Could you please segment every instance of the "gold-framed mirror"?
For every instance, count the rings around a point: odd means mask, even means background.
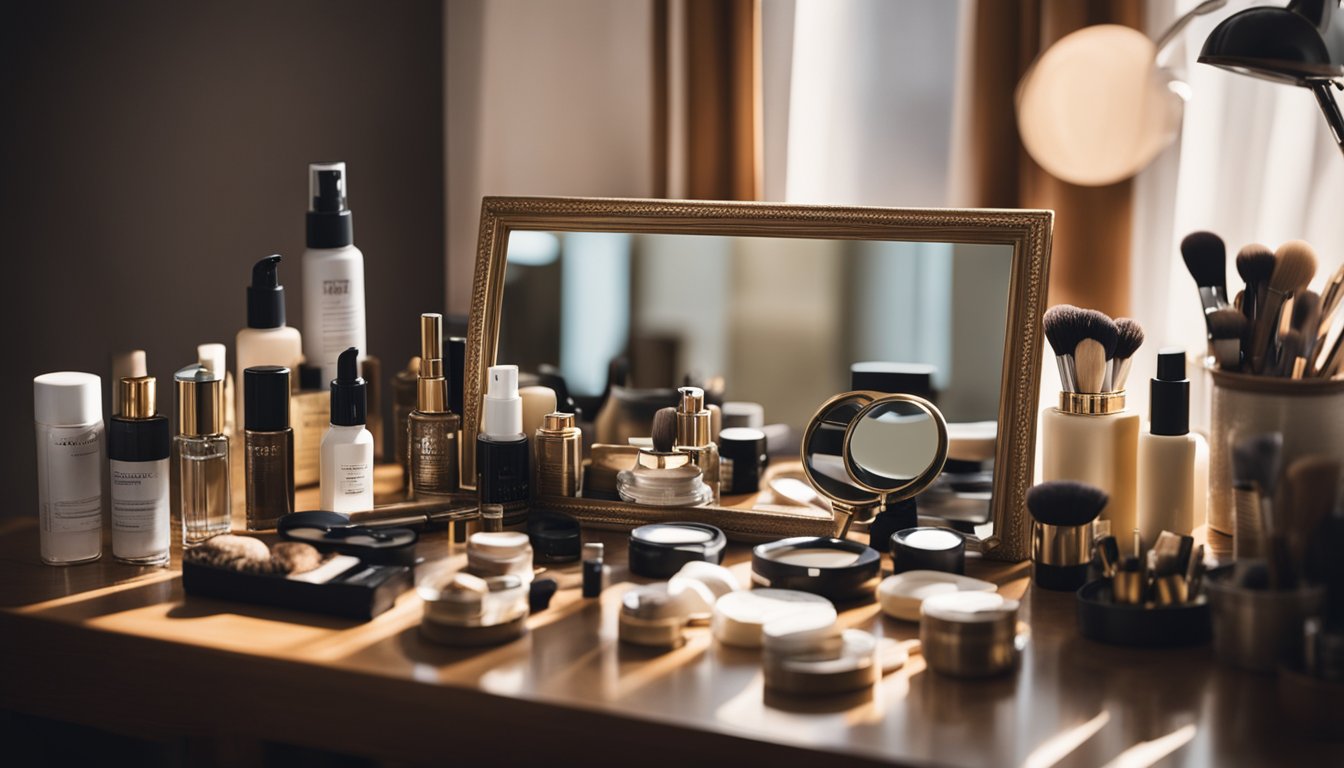
[[[797,456],[803,426],[818,404],[849,387],[855,363],[876,359],[924,365],[949,422],[988,423],[993,457],[984,466],[990,489],[979,497],[990,532],[983,546],[988,557],[1016,561],[1030,556],[1024,498],[1032,479],[1040,369],[1053,214],[1049,210],[909,209],[699,201],[584,198],[488,197],[483,200],[473,287],[464,380],[462,484],[475,482],[474,448],[489,365],[521,362],[524,370],[565,348],[585,352],[587,369],[568,356],[562,368],[579,400],[605,382],[606,405],[614,389],[610,353],[639,349],[631,393],[649,393],[653,401],[682,383],[686,372],[732,360],[734,371],[721,386],[721,400],[751,400],[753,392],[772,391],[764,409],[796,432],[770,444],[771,459],[789,438]],[[736,540],[761,541],[797,535],[826,535],[835,521],[815,507],[731,500],[701,508],[656,508],[598,498],[534,497],[532,508],[564,512],[596,527],[628,527],[663,520],[712,522]],[[553,286],[599,283],[597,299],[566,297],[591,313],[570,323]],[[666,339],[668,312],[676,325],[694,326],[702,336]],[[572,337],[537,353],[534,340],[563,332]],[[705,354],[704,334],[718,337],[717,358]],[[599,339],[587,336],[623,323],[635,326]],[[621,256],[575,256],[607,251],[619,240]],[[662,326],[642,310],[659,304]],[[810,354],[804,335],[825,354]],[[601,306],[605,301],[617,309],[602,315]],[[720,370],[699,370],[714,381]],[[955,459],[958,430],[951,430]],[[720,325],[700,321],[711,314]]]

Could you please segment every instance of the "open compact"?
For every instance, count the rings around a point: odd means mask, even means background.
[[[719,564],[722,560],[727,538],[721,530],[711,525],[687,522],[649,524],[636,528],[631,532],[629,542],[629,569],[637,575],[655,579],[668,579],[675,575],[687,562],[702,561]]]
[[[844,539],[821,537],[795,537],[757,546],[752,553],[752,582],[765,587],[810,592],[838,602],[845,602],[872,596],[880,574],[880,553],[862,544]]]
[[[415,565],[415,547],[419,535],[413,530],[406,528],[376,528],[350,523],[346,515],[323,511],[309,511],[284,515],[277,524],[277,531],[283,539],[311,544],[321,552],[330,552],[357,557],[366,563],[390,565]]]

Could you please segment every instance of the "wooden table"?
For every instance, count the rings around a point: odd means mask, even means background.
[[[366,623],[183,596],[176,550],[171,568],[140,568],[103,561],[64,569],[40,565],[35,520],[23,518],[0,526],[0,708],[136,733],[241,734],[247,737],[400,760],[458,765],[525,761],[668,764],[674,762],[840,766],[878,762],[922,766],[1095,766],[1152,752],[1168,765],[1344,765],[1344,746],[1300,739],[1278,718],[1274,679],[1219,667],[1208,648],[1148,652],[1098,645],[1076,634],[1073,595],[1030,589],[1027,566],[971,562],[968,573],[1000,584],[1003,594],[1022,599],[1022,618],[1030,624],[1031,639],[1017,674],[987,681],[959,681],[928,671],[918,655],[866,695],[799,701],[764,694],[758,653],[718,646],[705,628],[691,628],[685,646],[665,653],[640,649],[617,642],[618,599],[635,579],[625,568],[625,536],[599,531],[584,536],[607,543],[610,584],[598,601],[580,597],[578,564],[546,570],[562,586],[549,610],[531,617],[526,638],[492,649],[467,651],[434,646],[419,636],[420,601],[413,591],[402,596],[392,610]],[[870,603],[842,611],[842,624],[901,639],[917,637],[917,626],[891,620]],[[426,559],[465,558],[442,533],[425,536],[419,549]],[[731,545],[726,561],[744,582],[749,581],[749,550]]]

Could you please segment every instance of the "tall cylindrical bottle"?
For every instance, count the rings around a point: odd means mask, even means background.
[[[526,524],[530,494],[530,447],[527,435],[523,432],[522,400],[518,393],[518,368],[514,365],[491,366],[488,373],[488,390],[483,399],[481,431],[477,438],[477,487],[480,504],[498,504],[504,507],[504,526],[511,527]]]
[[[704,482],[712,489],[714,504],[718,503],[721,495],[720,482],[720,460],[718,448],[712,437],[712,413],[705,406],[703,389],[696,387],[683,387],[678,390],[680,397],[676,415],[677,433],[673,450],[689,454],[692,462],[702,470]]]
[[[307,214],[307,249],[303,258],[304,319],[302,346],[307,364],[321,366],[323,382],[337,378],[338,357],[351,346],[367,354],[363,259],[361,251],[353,244],[352,215],[347,203],[348,177],[344,162],[309,164],[309,210]]]
[[[118,381],[120,410],[110,421],[109,442],[112,548],[114,557],[121,562],[145,565],[157,565],[169,562],[171,536],[170,431],[168,419],[156,411],[156,381],[154,377],[124,377]]]
[[[1149,430],[1139,436],[1137,475],[1138,499],[1138,525],[1144,546],[1151,547],[1164,530],[1188,536],[1201,523],[1207,494],[1207,461],[1200,461],[1205,452],[1203,437],[1189,432],[1189,405],[1190,383],[1186,378],[1184,352],[1179,349],[1163,349],[1158,354],[1157,377],[1150,382],[1151,402]],[[1201,466],[1205,472],[1201,483]]]
[[[1103,393],[1061,392],[1059,407],[1045,409],[1042,415],[1042,480],[1074,480],[1098,487],[1108,493],[1109,501],[1099,518],[1111,521],[1111,528],[1126,554],[1132,554],[1132,532],[1137,527],[1136,494],[1137,469],[1136,462],[1140,416],[1125,410],[1125,392]]]
[[[246,426],[246,396],[243,385],[244,371],[249,368],[261,366],[280,366],[296,372],[303,358],[301,335],[298,330],[286,325],[285,298],[284,288],[279,282],[277,270],[282,259],[280,255],[273,254],[258,261],[253,265],[251,283],[247,288],[247,327],[238,332],[235,345],[236,369],[235,381],[239,387],[235,417]]]
[[[410,497],[415,498],[453,493],[458,489],[459,455],[458,432],[460,428],[460,417],[448,409],[448,385],[444,369],[442,334],[442,316],[434,312],[421,315],[421,352],[417,388],[417,407],[409,416],[407,425],[410,478]]]
[[[280,518],[294,511],[295,475],[294,432],[290,425],[291,369],[281,366],[254,366],[243,371],[243,385],[246,408],[244,441],[246,498],[246,525],[249,530],[274,529]]]
[[[102,546],[104,439],[100,376],[81,372],[55,372],[34,377],[34,394],[39,512],[39,538],[41,559],[49,565],[67,565],[96,560],[101,556]]]
[[[329,429],[322,439],[320,451],[320,497],[322,510],[345,514],[368,511],[373,508],[373,472],[374,458],[373,437],[365,427],[367,407],[366,382],[358,374],[358,350],[352,346],[339,355],[337,376],[330,383],[331,416]]]
[[[178,433],[173,442],[178,466],[179,498],[184,546],[193,547],[218,534],[228,533],[232,529],[229,446],[229,439],[224,433],[224,416],[226,405],[224,393],[224,373],[196,364],[181,369],[174,376],[177,400]]]

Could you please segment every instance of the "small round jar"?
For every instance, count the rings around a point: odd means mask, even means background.
[[[996,594],[976,592],[958,592],[928,598],[921,606],[920,637],[923,655],[929,667],[938,673],[967,678],[994,676],[1011,671],[1016,667],[1020,653],[1017,634],[1018,602]]]
[[[530,584],[533,577],[533,551],[527,535],[520,532],[506,531],[502,532],[477,532],[469,537],[467,545],[468,572],[483,578],[494,576],[514,575],[520,578],[524,584]]]
[[[647,524],[631,531],[629,542],[629,569],[636,575],[656,579],[668,579],[675,575],[687,562],[704,561],[716,564],[721,562],[727,538],[720,529],[706,524],[686,522]]]
[[[964,574],[966,544],[964,536],[948,528],[927,526],[903,529],[891,535],[890,544],[894,574],[917,570],[929,570],[960,574]]]
[[[680,646],[684,640],[683,631],[689,620],[689,612],[684,598],[670,591],[666,583],[633,587],[622,596],[618,625],[620,641],[635,645],[659,648],[674,648]]]
[[[532,547],[535,561],[543,563],[563,563],[577,561],[581,555],[581,527],[578,521],[568,516],[556,514],[540,514],[530,516],[527,525],[528,538]]]
[[[743,427],[726,427],[720,431],[718,442],[721,464],[722,494],[733,495],[757,493],[760,489],[761,476],[768,463],[767,444],[765,433],[758,429]]]
[[[956,574],[938,571],[916,570],[893,575],[883,579],[878,588],[878,599],[884,614],[895,619],[918,623],[920,619],[920,611],[924,601],[937,595],[961,592],[974,592],[993,593],[998,590],[995,584]]]
[[[645,466],[651,457],[659,458],[664,455],[641,451],[638,461],[642,462],[633,469],[622,471],[617,475],[617,490],[621,500],[647,506],[672,507],[686,507],[703,506],[713,500],[713,489],[706,484],[700,467],[687,462],[678,466]],[[688,454],[676,453],[677,461]]]
[[[776,619],[801,615],[820,615],[819,621],[835,624],[837,617],[836,609],[830,601],[815,594],[790,590],[764,589],[734,591],[719,598],[714,606],[711,627],[714,638],[725,645],[744,648],[758,648],[763,645],[763,626]]]
[[[878,657],[879,642],[872,634],[859,630],[837,631],[829,649],[814,653],[780,653],[767,651],[763,657],[764,688],[773,692],[792,695],[819,696],[851,693],[872,687],[880,677],[883,668]]]
[[[483,578],[466,573],[455,573],[442,580],[427,581],[416,588],[424,604],[421,632],[428,640],[446,645],[464,647],[499,644],[518,638],[526,631],[526,620],[529,614],[528,586],[516,575],[497,576]]]
[[[880,574],[881,559],[878,551],[859,543],[844,539],[825,537],[794,537],[754,547],[752,557],[752,582],[766,587],[811,592],[838,602],[872,599]]]

